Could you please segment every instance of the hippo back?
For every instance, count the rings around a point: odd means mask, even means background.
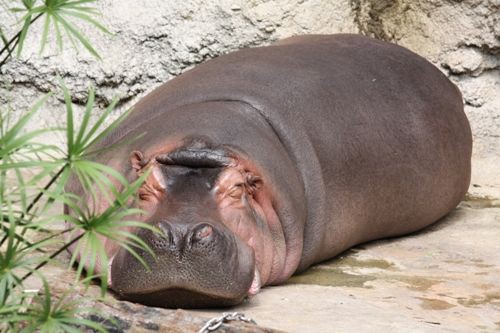
[[[341,34],[330,36],[307,36],[291,38],[270,46],[240,50],[202,64],[158,88],[138,103],[130,117],[104,141],[103,145],[114,143],[146,126],[162,115],[186,105],[205,102],[240,102],[250,106],[272,128],[295,164],[304,187],[307,213],[304,230],[304,245],[299,271],[315,262],[329,258],[358,243],[378,238],[405,234],[422,228],[434,222],[454,208],[462,199],[470,180],[471,135],[459,91],[441,72],[423,58],[399,46],[356,35]]]

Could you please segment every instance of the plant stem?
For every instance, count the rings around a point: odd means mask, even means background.
[[[19,40],[20,39],[17,39],[12,48],[12,50],[10,50],[10,48],[8,53],[5,57],[0,63],[0,69],[3,66],[12,55],[12,52],[18,44]]]
[[[51,260],[67,249],[85,235],[85,233],[83,233],[78,236],[74,238],[59,249],[46,259],[44,260],[40,263],[32,270],[23,276],[20,281],[22,282],[24,281],[33,274],[33,272],[41,268],[47,264]]]
[[[8,238],[8,231],[9,229],[2,223],[0,226],[1,229],[6,232],[6,233],[0,242],[0,247]],[[33,244],[25,239],[21,236],[16,233],[14,237],[19,241],[24,243],[28,245],[26,246],[32,246]],[[10,224],[10,221],[6,221],[4,222],[9,222]]]
[[[22,31],[21,29],[14,37],[10,39],[7,43],[0,51],[0,55],[2,55],[5,51],[9,51],[6,57],[0,62],[0,68],[6,63],[7,59],[11,56],[13,51],[17,45],[19,41],[19,37],[21,36]],[[44,13],[40,13],[36,16],[30,21],[30,25],[32,24],[41,17]],[[13,47],[11,49],[10,46],[14,43]]]
[[[74,228],[69,228],[71,229],[66,229],[58,233],[55,233],[51,235],[50,236],[38,241],[35,243],[31,243],[27,245],[23,248],[17,251],[21,252],[34,246],[47,241],[54,238],[62,235],[66,233],[70,232],[74,230]],[[46,251],[41,249],[37,249],[39,252],[46,253]]]
[[[15,40],[18,40],[22,32],[22,30],[15,35],[15,36],[9,40],[7,44],[0,50],[0,55],[4,53],[10,46]],[[30,21],[30,25],[40,18],[43,14],[44,13],[40,13],[34,18]]]
[[[45,186],[42,191],[40,191],[27,208],[25,213],[24,211],[22,215],[21,214],[21,219],[24,218],[25,214],[29,213],[31,209],[32,209],[41,198],[43,195],[54,183],[61,175],[68,165],[69,164],[65,164],[64,166],[59,169],[59,170],[50,180]]]
[[[30,211],[42,197],[45,192],[49,189],[60,176],[67,166],[67,164],[65,164],[50,180],[45,186],[37,195],[29,205],[26,210],[26,211],[23,212],[19,218],[19,220],[22,220]],[[7,235],[6,234],[2,240],[0,240],[0,245],[1,247],[7,238]],[[22,236],[26,232],[22,232],[20,236],[16,234],[16,238],[19,237],[18,240],[23,240]],[[1,227],[2,229],[6,229],[6,228],[2,223]],[[32,244],[30,243],[28,242],[28,244]],[[6,221],[9,222],[10,224],[10,221]]]

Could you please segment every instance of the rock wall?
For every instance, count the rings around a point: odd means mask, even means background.
[[[469,193],[474,196],[484,196],[497,197],[500,189],[500,4],[500,0],[353,0],[350,5],[354,15],[354,22],[361,33],[402,45],[427,58],[446,74],[461,89],[464,99],[465,109],[471,125],[474,138],[472,184]]]
[[[102,108],[115,96],[119,96],[121,109],[128,107],[138,98],[157,86],[199,63],[223,53],[245,47],[268,44],[275,40],[297,34],[351,32],[364,34],[403,45],[429,59],[455,82],[461,89],[475,138],[474,157],[496,159],[500,153],[500,0],[251,0],[247,1],[229,0],[182,1],[166,0],[104,0],[97,3],[103,15],[102,21],[114,33],[111,37],[82,24],[82,30],[94,44],[102,57],[102,61],[95,59],[84,50],[76,51],[68,48],[60,55],[53,46],[40,56],[38,52],[42,22],[37,22],[27,42],[22,58],[10,61],[0,72],[0,103],[16,109],[26,108],[45,92],[58,89],[57,75],[61,76],[74,94],[74,104],[81,105],[86,101],[86,90],[90,84],[96,86],[98,104]],[[48,125],[58,121],[64,112],[59,94],[46,107],[39,123]],[[14,33],[16,17],[5,10],[7,1],[0,3],[0,27]]]

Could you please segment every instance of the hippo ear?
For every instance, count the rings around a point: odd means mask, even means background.
[[[203,148],[199,149],[190,148],[188,149],[181,149],[168,153],[159,155],[156,157],[156,161],[165,165],[174,165],[201,168],[213,168],[226,167],[233,164],[233,159],[226,151],[219,149],[214,150],[214,149]]]
[[[253,174],[249,172],[248,171],[245,178],[246,184],[246,186],[251,194],[262,188],[263,184],[263,182],[262,178]]]
[[[144,185],[148,185],[158,189],[164,189],[166,186],[164,177],[158,165],[150,164],[150,160],[145,159],[143,155],[140,151],[133,151],[130,156],[130,161],[132,169],[138,174],[136,175],[141,175],[145,170],[149,163],[151,170],[150,174],[142,187],[146,187]]]
[[[150,171],[149,175],[141,185],[137,193],[140,200],[139,206],[146,211],[153,211],[155,206],[165,194],[166,185],[166,181],[162,171],[158,164],[154,163],[150,163],[150,160],[145,159],[143,155],[140,151],[133,151],[130,156],[130,161],[132,169],[135,171],[135,177],[141,176],[146,170]]]
[[[141,170],[147,163],[148,162],[144,160],[144,158],[143,154],[139,151],[133,151],[130,156],[130,161],[132,168],[133,169],[137,172]]]

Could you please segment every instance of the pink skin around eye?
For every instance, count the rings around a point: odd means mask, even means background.
[[[246,183],[247,175],[246,170],[236,168],[228,168],[221,173],[214,189],[217,200],[220,213],[226,226],[231,230],[254,251],[255,259],[255,274],[252,286],[249,291],[250,295],[257,293],[262,283],[264,283],[269,279],[273,262],[272,259],[273,255],[272,242],[268,228],[262,229],[258,228],[253,218],[253,213],[249,212],[249,209],[255,210],[265,220],[265,215],[259,204],[250,190],[249,184]],[[246,191],[245,200],[241,200],[242,196]],[[241,195],[230,195],[239,193],[237,192],[241,190]]]
[[[204,227],[196,233],[196,237],[199,239],[203,239],[208,237],[212,234],[213,230],[210,226],[206,226]]]

